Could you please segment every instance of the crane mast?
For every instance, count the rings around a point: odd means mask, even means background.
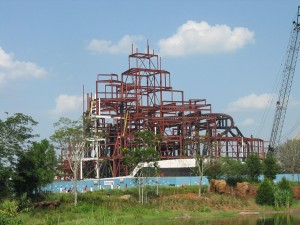
[[[300,14],[300,6],[298,6],[297,19],[296,21],[293,21],[293,30],[292,28],[290,39],[287,50],[287,56],[283,70],[283,75],[280,88],[279,97],[278,101],[276,103],[276,109],[270,139],[269,150],[275,152],[280,142],[281,134],[284,122],[286,112],[293,80],[295,70],[296,66],[299,49],[300,43],[299,37],[300,29],[299,18]]]

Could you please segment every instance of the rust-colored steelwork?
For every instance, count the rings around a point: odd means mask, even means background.
[[[263,157],[265,153],[264,141],[258,138],[244,137],[240,131],[234,124],[233,118],[229,115],[221,113],[213,113],[210,105],[203,99],[193,99],[185,100],[184,91],[172,89],[170,72],[161,69],[161,64],[159,56],[149,52],[149,46],[146,53],[132,53],[129,57],[129,69],[120,75],[114,74],[97,74],[95,97],[88,93],[86,97],[87,107],[83,115],[89,118],[88,130],[91,134],[90,149],[86,154],[87,162],[100,170],[94,175],[98,178],[105,176],[123,176],[129,173],[123,163],[122,148],[131,149],[135,147],[134,140],[134,133],[138,131],[149,130],[163,137],[163,141],[158,144],[157,148],[161,159],[192,158],[196,150],[201,156],[222,157],[227,157],[239,159],[244,159],[251,153],[256,152]]]

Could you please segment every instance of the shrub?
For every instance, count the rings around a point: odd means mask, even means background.
[[[291,186],[288,180],[284,177],[279,181],[279,182],[277,186],[279,189],[291,191],[292,192]]]
[[[256,203],[262,205],[273,205],[274,203],[274,190],[272,184],[269,179],[264,179],[262,183],[259,186],[257,192],[256,199]]]
[[[17,201],[11,200],[5,200],[3,201],[5,202],[1,203],[0,208],[0,214],[4,214],[10,217],[13,217],[17,215],[18,209],[18,205]]]
[[[28,198],[27,193],[23,193],[21,196],[21,197],[19,201],[19,211],[24,212],[28,212],[32,211],[33,207],[33,206],[30,199]]]
[[[290,191],[282,189],[277,189],[274,193],[274,203],[276,207],[283,207],[290,208],[290,207],[293,203],[293,195]]]
[[[11,200],[5,200],[1,203],[0,208],[0,225],[20,225],[22,224],[21,221],[20,221],[15,218],[12,217],[15,217],[17,215],[18,209],[18,205],[17,201]]]
[[[1,211],[0,213],[0,225],[22,225],[23,223],[19,220],[15,218],[13,218],[5,214],[1,214]]]
[[[236,187],[238,181],[239,183],[242,182],[246,181],[246,179],[242,176],[238,176],[236,177],[228,177],[226,178],[226,182],[229,186]]]
[[[284,176],[278,184],[276,190],[274,194],[274,203],[276,207],[283,207],[290,208],[290,207],[293,203],[293,192],[289,182]]]

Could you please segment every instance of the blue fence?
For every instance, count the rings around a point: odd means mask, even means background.
[[[119,177],[115,178],[93,179],[77,180],[77,190],[80,192],[84,192],[85,187],[89,190],[110,189],[114,189],[118,188],[123,189],[137,186],[137,182],[145,184],[146,183],[151,186],[159,185],[160,186],[176,186],[178,187],[184,185],[197,185],[199,182],[199,177],[192,176],[194,177],[161,177],[155,178],[157,177],[141,178],[138,182],[138,179],[136,178]],[[53,183],[46,186],[44,190],[54,192],[59,192],[63,189],[63,192],[68,191],[69,189],[73,190],[73,181],[54,181]],[[206,177],[203,177],[202,184],[207,186],[209,183]]]
[[[93,179],[79,180],[77,183],[77,190],[80,192],[84,192],[84,189],[93,190],[118,188],[122,189],[136,186],[138,181],[137,178],[119,177],[115,178]],[[141,178],[139,183],[146,183],[149,185],[154,186],[158,183],[159,186],[174,186],[179,187],[183,185],[199,185],[199,176],[192,176],[190,177],[159,177]],[[61,191],[65,192],[73,189],[73,181],[56,181],[51,184],[47,185],[43,190],[56,193]],[[293,180],[292,174],[278,174],[274,182],[276,183],[280,181],[284,177],[289,180]],[[203,177],[202,184],[207,186],[209,183],[207,177]],[[299,182],[300,174],[294,174],[294,180]],[[259,179],[263,179],[262,175]]]

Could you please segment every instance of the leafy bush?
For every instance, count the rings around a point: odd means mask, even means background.
[[[247,180],[242,176],[233,177],[229,176],[230,177],[226,177],[226,183],[230,186],[235,187],[237,184],[237,182],[243,182]]]
[[[18,212],[18,205],[17,201],[11,200],[5,200],[1,203],[0,208],[0,225],[19,225],[23,224],[18,220],[14,218],[17,214]]]
[[[283,207],[290,208],[290,207],[293,203],[293,195],[290,191],[282,189],[277,189],[274,193],[274,203],[276,207]]]
[[[257,192],[256,199],[256,203],[262,205],[273,205],[274,203],[274,190],[272,184],[269,179],[264,179],[262,183],[259,186]]]
[[[5,214],[2,214],[0,211],[0,225],[22,225],[23,223],[19,220],[15,218],[13,218]]]
[[[293,203],[293,192],[290,184],[288,180],[284,177],[283,177],[279,183],[278,182],[277,188],[274,194],[275,200],[274,198],[274,203],[276,207],[283,207],[290,208],[290,207]]]
[[[288,180],[287,180],[284,176],[279,182],[277,185],[277,186],[279,189],[292,191],[291,186]]]
[[[74,195],[72,194],[60,193],[56,196],[59,196],[59,202],[62,203],[73,203],[74,199]]]
[[[19,201],[19,211],[24,212],[28,212],[32,211],[33,207],[30,199],[28,198],[27,193],[23,193],[21,196],[20,200]]]
[[[18,205],[17,201],[11,200],[5,200],[3,201],[5,202],[1,203],[0,208],[0,214],[4,214],[10,217],[15,217],[17,215],[18,209]]]

